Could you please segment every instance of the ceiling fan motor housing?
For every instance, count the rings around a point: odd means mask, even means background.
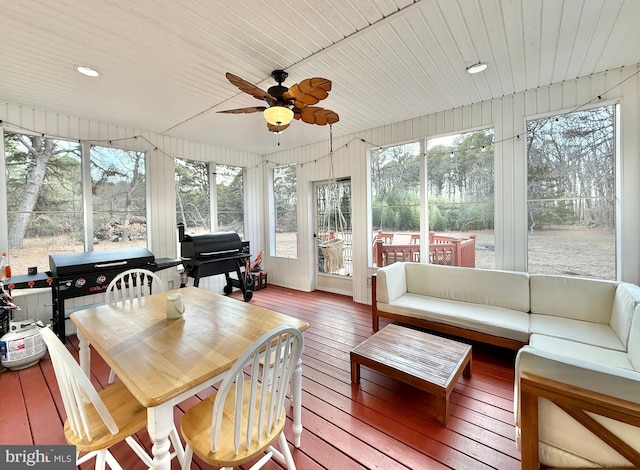
[[[273,70],[271,74],[272,78],[279,84],[280,84],[285,81],[288,76],[287,72],[283,70]]]
[[[282,86],[282,82],[284,82],[288,76],[287,72],[283,70],[273,70],[271,74],[272,78],[279,84],[268,88],[268,92],[272,97],[276,98],[277,104],[285,104],[283,98],[283,94],[288,91],[288,87]]]
[[[275,98],[278,103],[284,103],[283,96],[283,95],[288,89],[287,87],[280,85],[275,85],[269,88],[268,87],[268,92],[271,96]]]

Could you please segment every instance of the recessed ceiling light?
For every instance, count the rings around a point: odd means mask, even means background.
[[[488,64],[483,62],[478,62],[478,63],[471,65],[466,68],[466,72],[470,74],[473,74],[481,72],[485,70],[488,66]]]
[[[97,77],[101,74],[98,71],[88,66],[75,66],[75,69],[80,73],[86,76],[91,77]]]

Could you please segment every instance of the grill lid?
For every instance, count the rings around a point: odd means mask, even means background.
[[[181,242],[181,255],[184,260],[202,260],[240,253],[242,250],[242,241],[236,232],[227,231],[229,232],[217,232],[200,235],[185,235]]]
[[[63,276],[72,275],[117,269],[121,271],[134,268],[147,268],[154,263],[154,255],[148,250],[144,248],[123,248],[123,249],[69,253],[49,255],[49,263],[50,271],[58,277]]]

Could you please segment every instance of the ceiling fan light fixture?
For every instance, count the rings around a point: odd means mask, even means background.
[[[474,74],[479,73],[485,70],[488,66],[488,64],[484,62],[479,62],[469,66],[466,68],[466,72],[470,74]]]
[[[276,126],[286,126],[292,121],[294,114],[292,110],[286,107],[282,106],[272,106],[264,110],[263,114],[266,121],[270,124]]]

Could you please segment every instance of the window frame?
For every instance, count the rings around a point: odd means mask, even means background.
[[[529,240],[530,236],[529,221],[529,155],[526,149],[528,137],[528,122],[532,121],[551,118],[555,116],[560,116],[578,112],[582,112],[612,106],[614,111],[613,122],[614,135],[612,139],[615,147],[613,158],[614,192],[615,210],[613,227],[615,244],[614,251],[614,263],[613,270],[615,274],[615,279],[603,278],[592,278],[619,281],[622,277],[622,261],[620,257],[622,246],[622,217],[623,213],[622,200],[623,183],[624,179],[622,173],[621,121],[622,115],[620,100],[604,100],[574,108],[562,109],[531,115],[524,116],[525,139],[523,139],[525,180],[524,197],[526,210],[524,216],[526,228],[524,260],[526,272],[529,272]],[[545,273],[551,275],[558,273]]]
[[[299,259],[299,248],[300,250],[299,237],[298,208],[297,208],[299,197],[299,187],[300,181],[298,173],[298,167],[295,165],[285,165],[274,167],[270,170],[269,201],[269,210],[270,256],[283,259]],[[295,201],[293,204],[294,209],[295,233],[295,255],[289,256],[278,253],[278,210],[276,196],[277,189],[276,186],[276,177],[279,170],[285,170],[290,169],[295,170],[295,189],[294,193],[295,197]]]
[[[413,144],[419,144],[419,182],[420,186],[419,191],[420,202],[419,206],[420,218],[420,260],[427,260],[422,262],[428,262],[429,256],[429,231],[432,230],[430,226],[429,175],[428,152],[427,148],[429,141],[437,140],[447,137],[455,138],[482,131],[490,130],[492,134],[492,140],[495,140],[495,125],[486,125],[475,128],[456,131],[444,134],[426,137],[420,139],[397,143],[367,150],[367,174],[368,234],[375,237],[374,229],[373,180],[373,170],[372,166],[373,152]],[[495,142],[493,142],[492,164],[493,180],[493,235],[495,239],[496,179],[495,169],[496,165],[496,157]],[[367,249],[368,268],[377,269],[372,248]],[[457,203],[463,206],[477,203],[480,201]],[[497,269],[497,263],[494,257],[491,269]]]
[[[219,188],[218,177],[219,167],[232,168],[238,169],[239,171],[233,178],[237,177],[239,173],[242,179],[242,192],[241,196],[242,204],[242,239],[246,232],[245,222],[246,220],[246,193],[245,186],[247,173],[245,167],[234,165],[217,163],[210,165],[214,165],[215,170],[209,175],[213,177],[212,181],[215,185],[216,191],[211,193],[212,199],[212,214],[215,210],[215,230],[219,230],[220,228],[219,220],[221,212],[219,206],[219,199],[218,192]]]
[[[80,180],[82,193],[81,198],[82,226],[78,233],[82,235],[82,240],[78,245],[85,251],[93,251],[95,247],[94,238],[92,195],[91,162],[91,155],[90,150],[92,145],[98,145],[102,147],[109,147],[127,152],[144,153],[145,207],[145,246],[149,249],[151,241],[149,224],[151,213],[149,193],[150,189],[149,174],[149,151],[132,149],[94,141],[78,141],[68,138],[48,135],[45,137],[58,141],[72,143],[78,142],[78,148],[80,152]],[[4,207],[0,219],[0,224],[4,225],[4,230],[0,230],[0,245],[6,247],[6,251],[10,254],[8,234],[9,230],[9,212],[7,193],[7,158],[5,144],[5,134],[13,134],[37,137],[38,133],[13,128],[9,126],[0,126],[0,132],[2,136],[2,142],[0,146],[0,184],[5,190],[0,192],[0,206]],[[48,266],[48,260],[38,260],[37,266]],[[34,264],[30,260],[29,265]]]
[[[85,251],[93,251],[95,235],[94,220],[93,194],[91,188],[93,183],[91,173],[91,148],[95,146],[106,148],[111,148],[126,152],[132,152],[144,154],[143,160],[144,164],[145,202],[145,247],[150,250],[150,226],[149,222],[151,219],[149,173],[148,175],[149,152],[144,150],[134,150],[110,145],[98,144],[90,142],[82,142],[81,146],[82,158],[81,157],[82,169],[83,206],[85,221]],[[85,154],[85,146],[87,146],[86,150]],[[90,224],[86,223],[90,220]]]

